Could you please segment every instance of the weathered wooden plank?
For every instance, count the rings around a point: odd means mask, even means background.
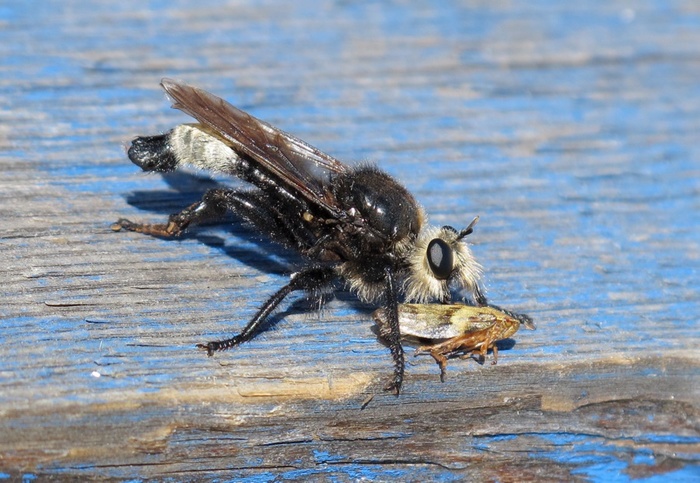
[[[677,480],[697,477],[700,448],[698,327],[700,248],[700,177],[697,135],[700,130],[700,9],[692,2],[634,5],[619,1],[582,4],[441,3],[368,5],[327,2],[226,3],[203,0],[196,5],[93,2],[88,10],[78,2],[21,3],[0,8],[0,278],[2,285],[0,348],[0,474],[90,478],[371,479],[431,480],[435,479],[542,480],[637,478],[658,475]],[[173,242],[109,230],[118,216],[157,221],[187,205],[216,183],[191,173],[161,177],[139,173],[121,149],[134,135],[161,131],[187,119],[169,108],[157,86],[162,76],[177,77],[210,90],[346,161],[373,160],[403,181],[420,200],[434,223],[460,225],[482,215],[472,239],[474,252],[486,268],[488,293],[495,303],[533,315],[539,327],[504,345],[497,367],[454,360],[443,385],[430,357],[409,358],[404,394],[398,399],[380,390],[391,371],[391,359],[372,331],[371,308],[342,290],[318,314],[299,298],[275,317],[275,328],[241,348],[208,358],[193,348],[196,343],[232,334],[287,277],[300,261],[236,224],[202,227]]]

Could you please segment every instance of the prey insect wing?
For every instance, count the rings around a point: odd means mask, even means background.
[[[216,132],[232,145],[232,148],[252,158],[270,173],[298,192],[310,202],[337,216],[341,216],[342,211],[336,204],[330,191],[327,186],[333,173],[338,174],[345,173],[349,170],[344,164],[301,140],[262,121],[238,109],[224,100],[201,89],[169,79],[163,79],[161,85],[174,102],[173,107],[190,115]]]
[[[437,340],[453,338],[469,332],[487,328],[496,322],[498,315],[488,307],[479,307],[457,304],[400,304],[399,309],[399,322],[402,335],[416,338]],[[376,310],[374,317],[381,327],[381,321],[386,318],[385,309]]]
[[[441,380],[444,381],[448,359],[459,356],[479,355],[481,362],[485,360],[488,351],[492,349],[494,357],[494,365],[497,361],[497,351],[496,342],[511,337],[523,325],[530,330],[535,328],[529,316],[515,313],[493,306],[478,307],[459,304],[399,304],[399,320],[401,335],[410,337],[431,340],[435,343],[419,346],[414,355],[430,354],[441,368]],[[386,322],[386,314],[384,309],[378,309],[373,315],[383,335]]]

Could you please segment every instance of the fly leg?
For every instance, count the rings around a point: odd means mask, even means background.
[[[394,363],[394,373],[392,381],[385,387],[385,390],[395,392],[396,396],[399,395],[403,379],[405,365],[403,348],[400,341],[400,336],[398,312],[398,291],[396,286],[392,269],[387,267],[385,270],[386,280],[386,292],[385,296],[386,310],[388,324],[388,336],[386,337]]]
[[[261,331],[261,327],[272,312],[286,296],[295,291],[302,290],[312,291],[324,288],[331,284],[335,277],[335,271],[329,267],[311,267],[293,275],[292,280],[267,300],[241,332],[233,337],[225,340],[215,341],[197,345],[198,348],[206,350],[210,357],[214,352],[226,350],[236,346],[253,338]]]
[[[123,228],[127,230],[159,237],[174,237],[178,236],[190,225],[220,218],[225,214],[228,208],[230,195],[235,194],[234,190],[217,188],[208,190],[201,200],[191,205],[180,212],[169,216],[168,223],[160,224],[149,224],[135,223],[129,220],[121,218],[112,226],[112,230],[119,231]]]
[[[487,306],[489,306],[486,297],[478,286],[476,286],[473,295],[475,304],[480,307]]]
[[[292,247],[302,252],[306,250],[316,242],[316,238],[305,225],[298,223],[296,218],[280,211],[278,203],[271,202],[270,198],[264,192],[256,190],[213,189],[206,192],[201,201],[195,203],[178,213],[170,215],[168,222],[164,224],[145,224],[135,223],[123,218],[118,220],[112,227],[115,232],[122,229],[160,237],[177,237],[189,226],[222,218],[227,211],[253,226],[260,232],[287,247]],[[301,208],[291,210],[292,213],[301,211]],[[287,208],[292,203],[286,203]]]

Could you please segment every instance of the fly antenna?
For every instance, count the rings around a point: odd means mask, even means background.
[[[457,239],[461,239],[470,234],[473,232],[473,228],[475,224],[479,221],[479,216],[476,216],[467,227],[462,230],[458,235]]]

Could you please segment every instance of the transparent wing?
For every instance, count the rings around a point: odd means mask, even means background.
[[[341,209],[337,206],[328,186],[332,174],[340,174],[348,172],[349,168],[339,161],[305,142],[266,123],[238,109],[224,100],[205,91],[165,77],[160,84],[174,102],[173,107],[183,111],[214,130],[225,139],[230,142],[233,149],[248,156],[258,163],[264,170],[299,193],[310,202],[339,217]]]

